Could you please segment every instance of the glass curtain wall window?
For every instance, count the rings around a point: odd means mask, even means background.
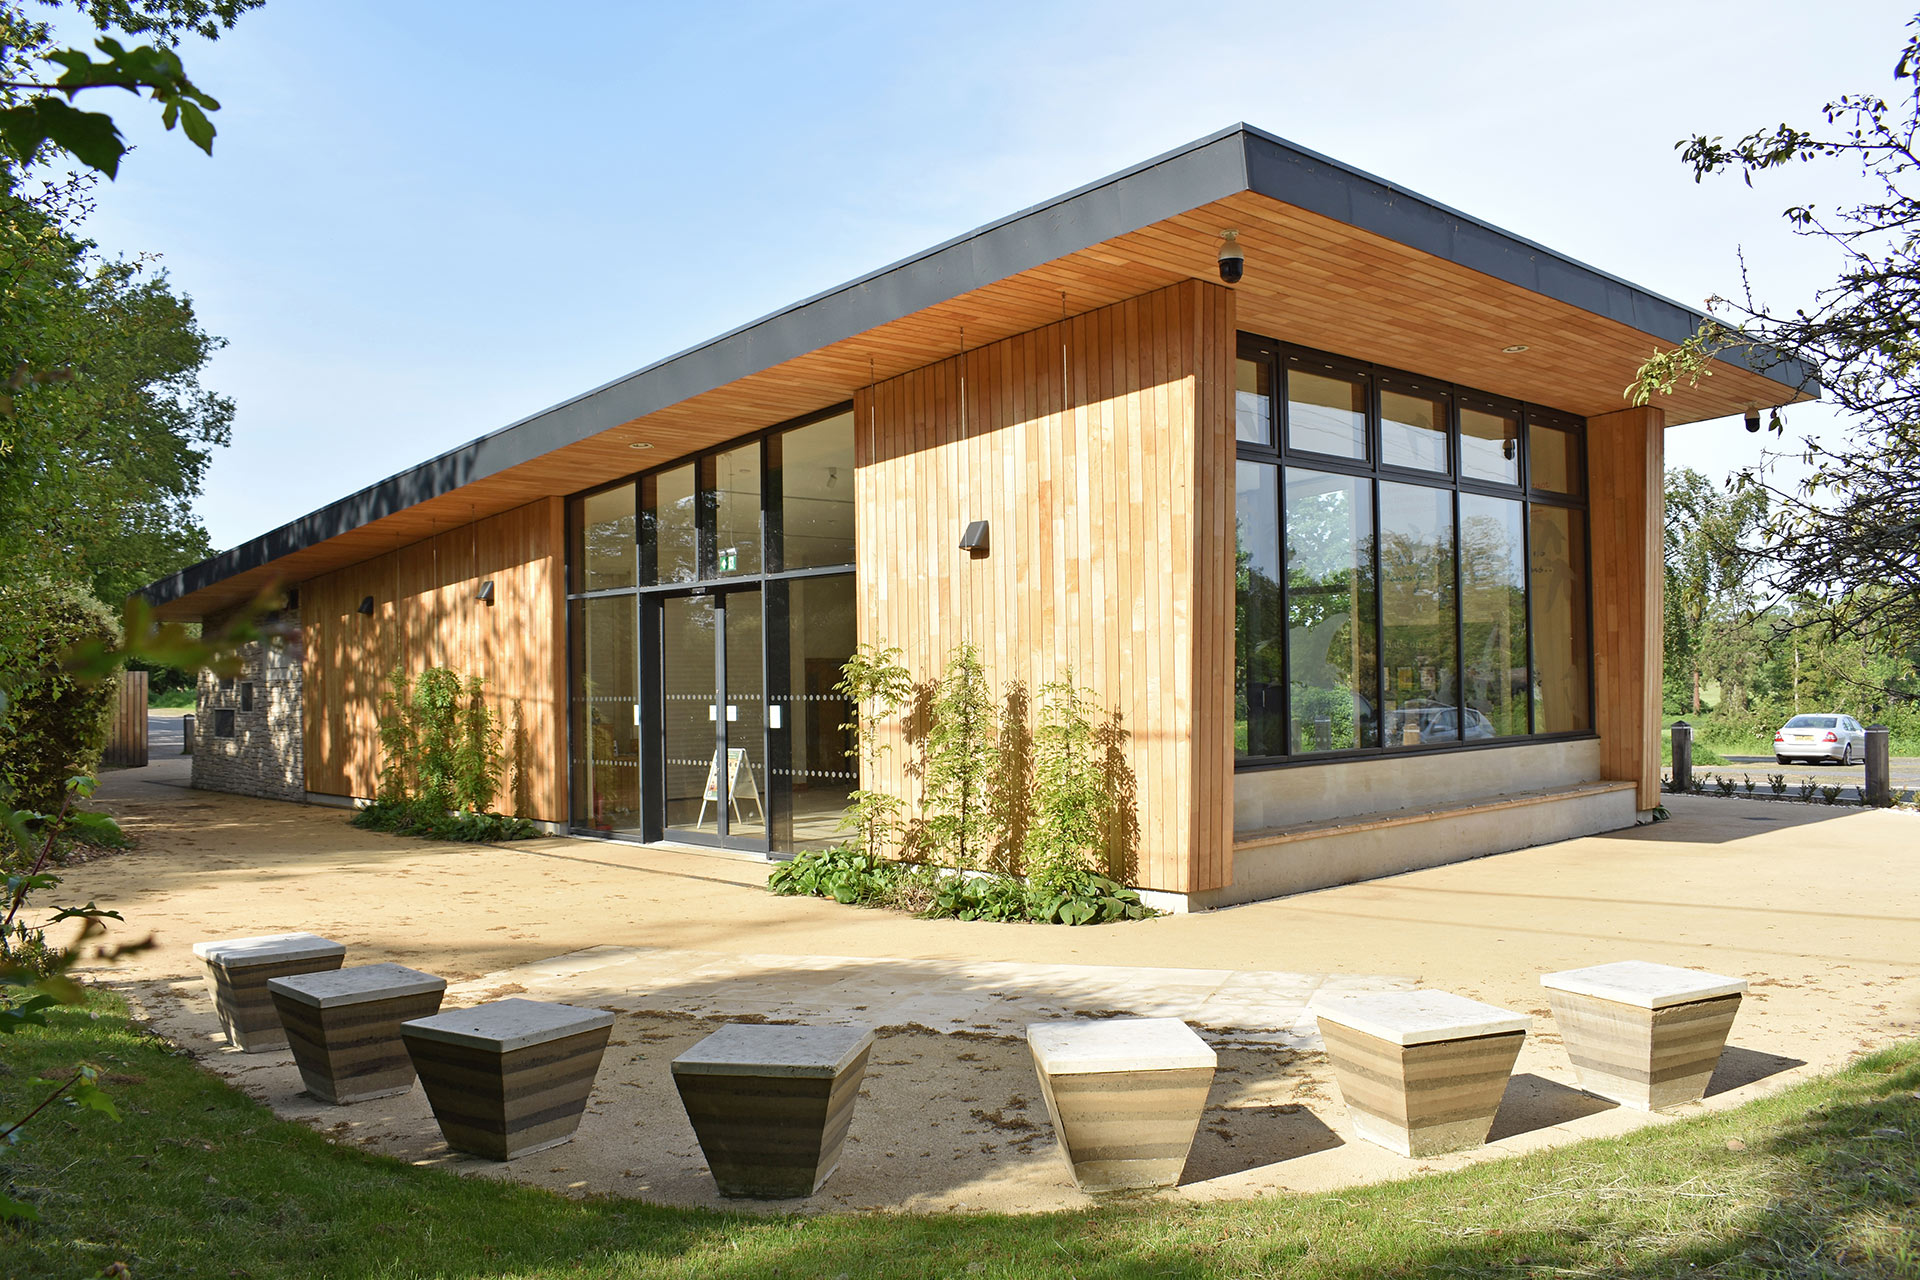
[[[572,824],[578,830],[642,839],[690,839],[781,852],[832,844],[856,783],[843,732],[852,710],[834,690],[854,646],[854,441],[852,413],[840,409],[728,444],[568,501]]]
[[[1591,728],[1591,677],[1583,422],[1551,411],[1498,400],[1477,392],[1243,335],[1237,372],[1235,756],[1242,765],[1465,746],[1524,736],[1586,733]]]

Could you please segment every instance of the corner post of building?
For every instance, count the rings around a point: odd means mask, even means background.
[[[1223,889],[1233,882],[1233,688],[1235,589],[1235,377],[1238,336],[1236,296],[1231,288],[1198,280],[1190,285],[1194,293],[1193,424],[1193,596],[1190,676],[1192,688],[1193,798],[1186,883],[1189,894]]]
[[[1634,782],[1640,810],[1658,807],[1663,661],[1664,518],[1664,412],[1654,407],[1637,407],[1589,418],[1587,432],[1591,537],[1594,661],[1594,728],[1601,740],[1602,772],[1606,779]]]
[[[545,747],[552,764],[545,770],[543,794],[529,798],[546,812],[537,815],[564,828],[571,818],[570,730],[570,660],[567,567],[566,498],[555,495],[547,499],[542,513],[547,554],[546,593],[549,671],[545,678],[554,693],[549,704],[549,739]]]

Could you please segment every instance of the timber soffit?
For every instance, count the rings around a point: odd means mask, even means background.
[[[1703,314],[1489,224],[1251,126],[1239,123],[817,294],[469,442],[141,589],[151,604],[164,604],[641,417],[1028,270],[1230,196],[1250,192],[1298,207],[1676,344],[1695,332]],[[1780,384],[1787,400],[1819,394],[1809,369],[1788,359],[1766,367],[1736,351],[1723,358]]]

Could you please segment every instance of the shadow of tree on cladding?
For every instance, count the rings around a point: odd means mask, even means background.
[[[522,704],[519,699],[507,699],[505,767],[507,779],[505,792],[510,801],[508,812],[515,816],[524,817],[529,816],[532,800],[530,776],[530,747]]]
[[[1000,833],[989,862],[991,869],[1017,874],[1021,869],[1028,830],[1032,819],[1033,743],[1030,694],[1025,683],[1016,679],[1008,684],[1000,709],[996,764],[988,784],[990,809]]]
[[[1094,743],[1101,756],[1102,777],[1108,793],[1115,800],[1115,811],[1106,849],[1106,875],[1122,884],[1132,884],[1139,871],[1138,860],[1140,829],[1138,810],[1138,780],[1126,752],[1131,736],[1124,723],[1124,714],[1116,709],[1095,727]]]

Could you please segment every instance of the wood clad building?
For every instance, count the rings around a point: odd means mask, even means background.
[[[784,853],[830,843],[856,784],[916,798],[917,712],[881,727],[896,747],[877,777],[857,778],[847,756],[838,670],[858,644],[897,647],[922,682],[963,642],[978,647],[997,695],[1013,708],[1071,672],[1121,730],[1110,766],[1127,802],[1117,851],[1131,881],[1176,909],[1243,901],[1632,824],[1657,804],[1663,431],[1818,394],[1804,368],[1729,355],[1713,377],[1640,409],[1620,397],[1646,353],[1689,336],[1702,317],[1663,298],[1265,133],[1238,125],[858,279],[479,439],[147,588],[162,617],[216,619],[266,590],[287,591],[299,633],[297,759],[309,799],[367,797],[380,770],[376,709],[389,671],[440,665],[483,677],[509,731],[506,799],[521,814],[582,834]],[[229,689],[202,682],[203,785],[245,786],[220,738],[250,733]],[[1244,275],[1227,280],[1225,245],[1244,251]]]

